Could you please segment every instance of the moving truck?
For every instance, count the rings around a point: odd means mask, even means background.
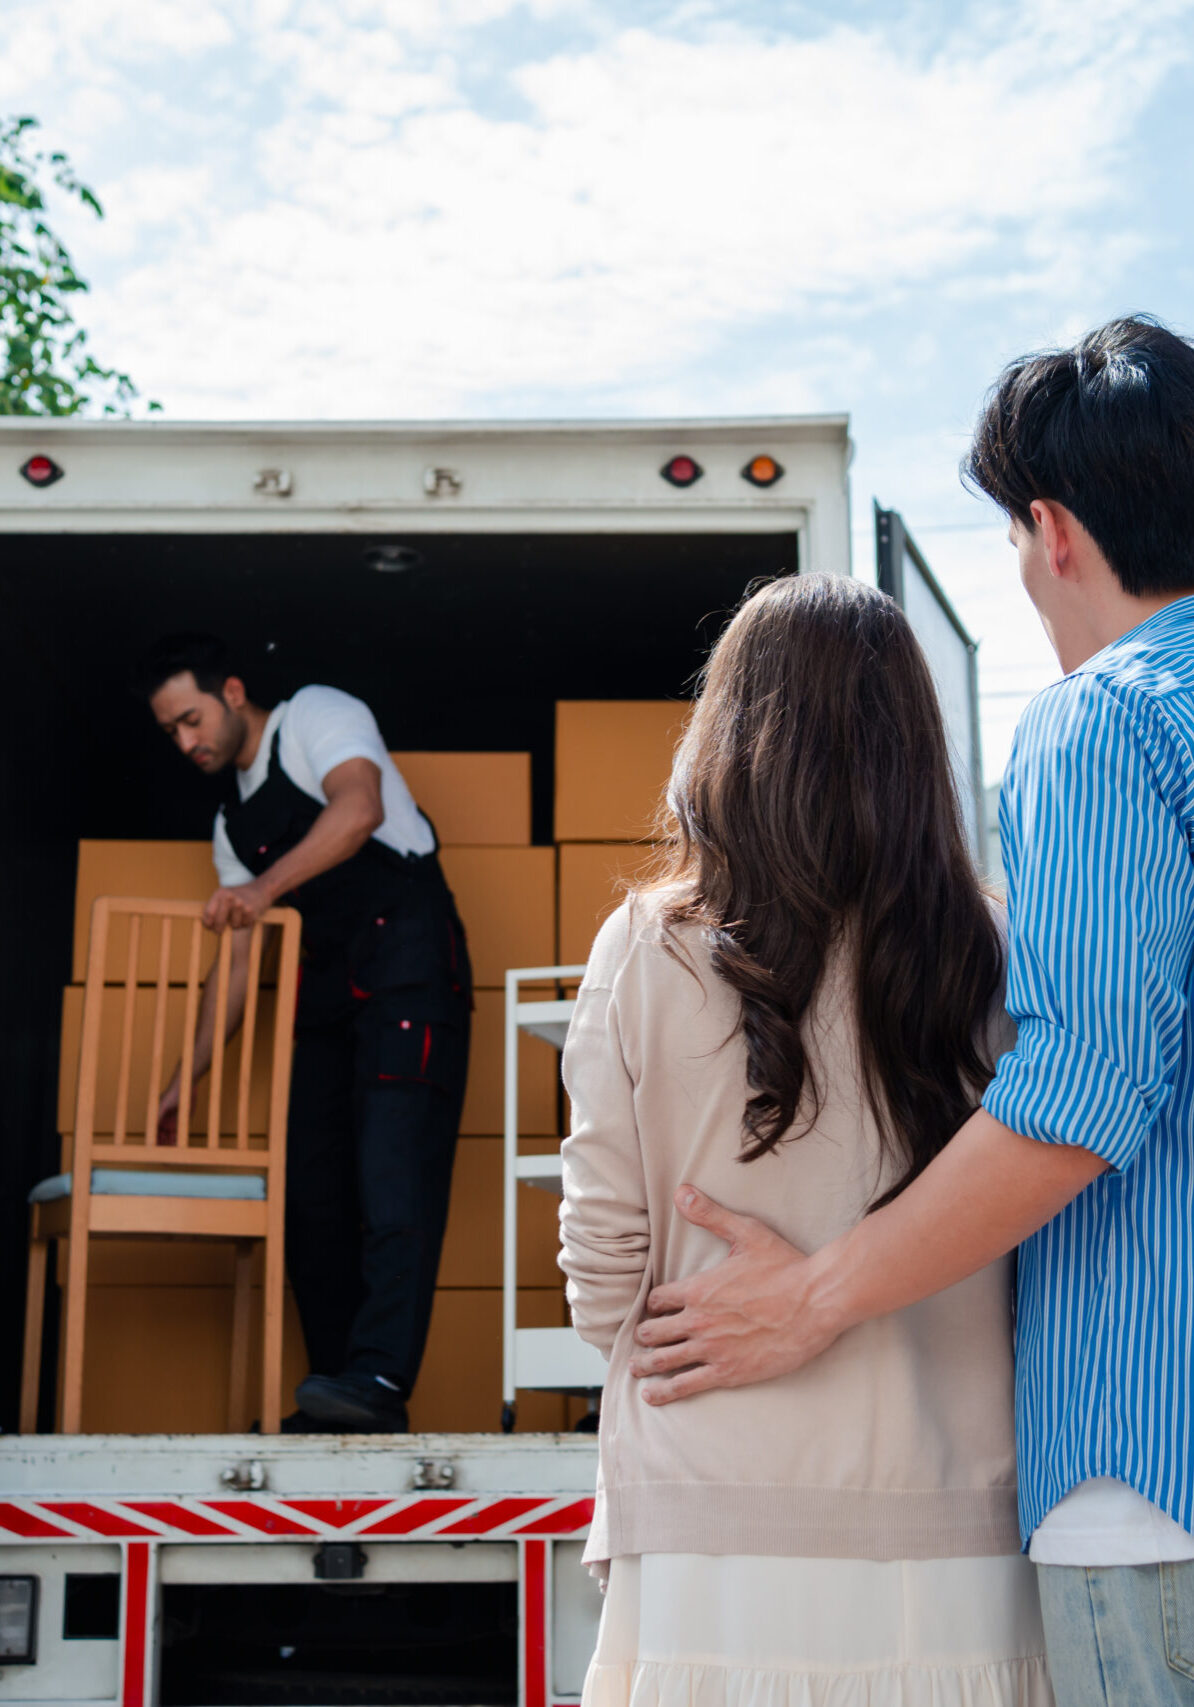
[[[124,1703],[128,1707],[269,1703],[562,1704],[578,1699],[600,1600],[579,1562],[596,1467],[584,1396],[541,1386],[502,1408],[504,986],[509,970],[583,964],[594,929],[647,854],[676,733],[704,654],[747,586],[783,571],[850,573],[847,418],[830,417],[736,421],[472,424],[198,424],[12,420],[0,422],[0,671],[5,687],[0,915],[6,974],[0,993],[0,1257],[6,1326],[0,1353],[0,1659],[0,1703]],[[416,795],[435,820],[472,947],[478,991],[471,1076],[428,1352],[405,1437],[271,1436],[227,1429],[231,1254],[222,1247],[116,1239],[94,1245],[88,1286],[83,1433],[56,1430],[52,1268],[37,1435],[15,1430],[28,1190],[67,1163],[90,903],[99,894],[203,898],[213,885],[208,845],[218,791],[178,760],[124,684],[131,656],[164,631],[213,629],[240,647],[256,698],[270,702],[308,681],[335,684],[367,700]],[[517,1320],[566,1330],[552,1194],[518,1185]],[[517,1043],[517,1123],[530,1154],[554,1154],[566,1119],[550,1027]],[[288,1386],[304,1373],[294,1318],[285,1337]]]

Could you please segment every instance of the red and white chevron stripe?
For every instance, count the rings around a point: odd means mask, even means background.
[[[593,1515],[593,1498],[570,1495],[487,1496],[406,1494],[398,1497],[307,1497],[290,1499],[265,1493],[202,1498],[195,1496],[169,1497],[0,1499],[0,1537],[7,1542],[131,1541],[252,1542],[315,1539],[544,1539],[583,1536]]]

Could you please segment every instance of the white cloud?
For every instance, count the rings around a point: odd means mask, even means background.
[[[70,50],[30,38],[31,60],[46,79],[65,71],[78,112],[111,114],[115,91],[163,142],[187,136],[204,163],[129,165],[103,186],[111,217],[101,240],[79,227],[80,255],[103,261],[91,310],[96,337],[178,414],[442,414],[556,392],[577,407],[643,407],[668,396],[699,407],[841,406],[841,371],[814,353],[798,375],[759,370],[697,402],[686,375],[732,331],[779,316],[796,325],[869,307],[909,290],[1061,297],[1090,254],[1082,220],[1116,198],[1124,148],[1141,107],[1173,56],[1161,23],[1189,15],[1192,1],[1050,0],[1034,9],[1008,4],[960,26],[931,60],[916,59],[882,33],[837,27],[809,39],[755,36],[728,23],[703,37],[631,29],[506,69],[507,117],[476,109],[464,96],[472,30],[526,10],[507,0],[253,0],[239,12],[214,0],[145,0],[133,11],[116,0],[47,0],[50,36],[80,31]],[[240,92],[261,86],[250,117],[209,101],[211,85],[187,71],[234,40]],[[1098,247],[1104,269],[1131,252],[1132,235]],[[836,352],[857,381],[865,365],[844,334]],[[538,0],[540,21],[561,9],[558,0]]]
[[[987,775],[1001,771],[1017,714],[1057,666],[1019,591],[1003,528],[962,499],[954,473],[972,396],[943,401],[956,351],[934,322],[962,305],[988,327],[987,373],[1025,344],[1069,340],[1090,322],[1101,291],[1140,258],[1131,158],[1142,113],[1189,40],[1194,0],[969,0],[931,53],[898,28],[746,29],[732,0],[676,7],[669,25],[622,27],[624,0],[326,0],[47,0],[8,11],[0,104],[42,117],[47,142],[67,147],[108,208],[104,225],[62,209],[67,235],[96,291],[83,307],[97,355],[125,367],[176,416],[424,416],[477,413],[775,413],[868,406],[895,429],[863,438],[853,477],[859,508],[855,570],[867,574],[874,549],[864,507],[872,491],[900,506],[981,645]],[[874,331],[905,300],[915,300],[922,327],[895,362]]]

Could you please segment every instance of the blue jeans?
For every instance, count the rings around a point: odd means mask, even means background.
[[[1194,1561],[1136,1566],[1106,1567],[1039,1566],[1038,1575],[1049,1663],[1057,1707],[1194,1707]]]

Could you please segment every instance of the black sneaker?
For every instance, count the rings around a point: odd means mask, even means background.
[[[295,1434],[299,1435],[320,1434],[335,1431],[329,1425],[303,1410],[300,1409],[281,1419],[280,1432],[284,1434]]]
[[[402,1395],[373,1375],[362,1372],[348,1371],[336,1376],[310,1375],[296,1389],[295,1398],[305,1416],[316,1420],[325,1431],[329,1428],[351,1433],[368,1432],[401,1433],[409,1432],[406,1406]]]
[[[301,1410],[297,1410],[281,1419],[278,1431],[283,1434],[310,1435],[336,1432],[332,1426],[322,1422]],[[260,1419],[255,1419],[249,1427],[249,1434],[259,1435],[262,1433]]]

